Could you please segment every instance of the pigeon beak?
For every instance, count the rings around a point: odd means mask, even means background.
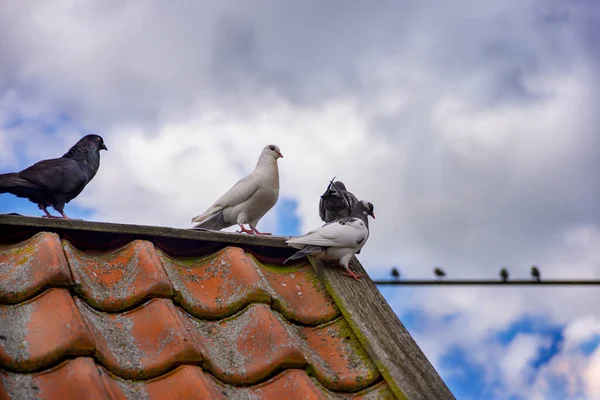
[[[279,157],[280,158],[284,158],[284,156],[280,153],[282,152],[276,152]]]
[[[106,146],[104,145],[106,144],[102,144],[100,147],[100,151],[101,150],[103,149],[107,151],[108,150]]]
[[[374,219],[375,219],[375,215],[374,212],[371,212],[370,216]]]

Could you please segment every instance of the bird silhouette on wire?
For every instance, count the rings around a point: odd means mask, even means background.
[[[396,267],[392,267],[391,272],[392,277],[396,280],[399,280],[400,278],[400,272]]]
[[[541,278],[540,272],[537,266],[535,265],[534,264],[531,268],[531,275],[534,280],[538,282],[540,282]]]
[[[433,273],[434,271],[435,276],[439,278],[444,278],[446,277],[446,273],[440,268],[439,267],[435,267]]]
[[[500,272],[500,276],[503,282],[507,282],[509,277],[509,274],[506,268],[502,268]]]

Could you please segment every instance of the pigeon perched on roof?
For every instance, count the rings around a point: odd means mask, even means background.
[[[49,213],[47,207],[51,206],[60,213],[63,218],[69,218],[64,212],[64,205],[80,194],[85,187],[94,177],[99,169],[100,161],[100,150],[107,150],[102,137],[94,134],[90,134],[83,137],[60,158],[39,161],[21,172],[0,174],[0,193],[10,193],[22,198],[26,198],[37,205],[45,213],[45,217],[52,218],[60,218]]]
[[[335,176],[330,182],[325,192],[321,196],[319,203],[319,211],[320,217],[325,223],[349,217],[358,201],[358,200],[352,193],[347,190],[345,185],[340,181],[334,181]]]
[[[290,246],[300,250],[283,262],[283,263],[310,255],[321,259],[338,261],[346,270],[345,274],[352,277],[357,280],[362,276],[353,273],[349,268],[349,262],[353,255],[359,252],[365,244],[369,236],[369,231],[364,221],[372,212],[368,206],[369,202],[361,201],[356,205],[352,214],[348,217],[330,222],[302,236],[289,239],[285,242]]]
[[[264,147],[254,170],[248,175],[241,179],[202,214],[192,219],[193,229],[220,230],[238,224],[241,230],[237,233],[262,234],[268,235],[270,233],[261,233],[256,228],[259,221],[277,202],[279,194],[279,177],[277,159],[283,157],[278,146],[272,144]],[[250,229],[244,228],[245,223],[249,225]]]

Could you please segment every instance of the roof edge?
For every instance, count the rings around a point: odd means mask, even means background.
[[[57,218],[47,218],[0,214],[0,227],[8,228],[12,227],[27,228],[37,231],[51,231],[55,232],[76,231],[127,235],[136,236],[192,240],[239,245],[287,248],[285,241],[287,237],[277,236],[266,236],[242,234],[228,232],[195,230],[156,226],[150,226],[87,221]]]
[[[400,399],[456,399],[437,372],[391,308],[357,259],[354,256],[349,264],[353,272],[361,274],[365,277],[358,282],[343,275],[340,268],[331,266],[318,259],[309,257],[311,263],[340,310],[358,338],[369,354],[394,393]]]

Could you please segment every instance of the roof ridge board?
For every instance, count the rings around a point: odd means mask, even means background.
[[[187,240],[226,243],[241,245],[275,247],[287,248],[285,241],[287,237],[266,235],[252,235],[218,231],[205,231],[159,226],[151,226],[90,221],[55,219],[49,219],[38,217],[34,217],[7,215],[0,215],[0,226],[13,226],[35,228],[42,230],[47,229],[53,231],[80,231],[101,233],[135,235],[137,239],[140,236],[181,239]]]

